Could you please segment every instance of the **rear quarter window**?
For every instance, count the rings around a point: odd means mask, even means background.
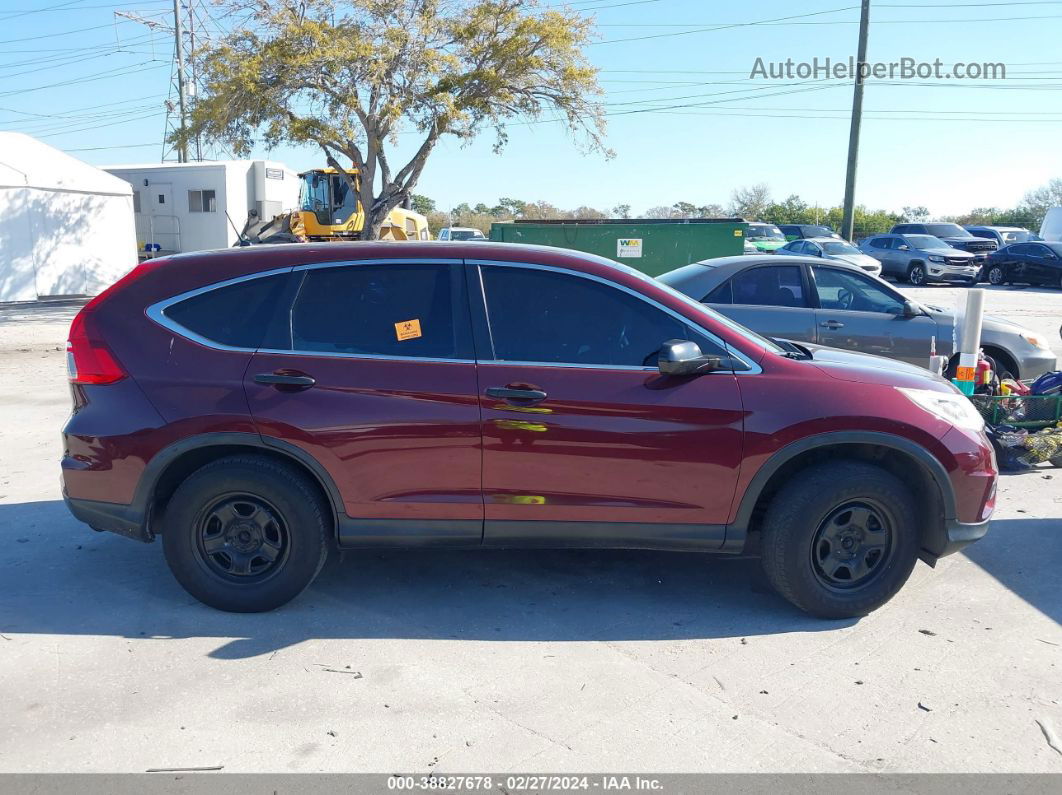
[[[277,301],[288,277],[287,273],[252,279],[208,290],[174,304],[164,310],[166,318],[205,340],[231,347],[254,349],[260,347],[275,310]]]

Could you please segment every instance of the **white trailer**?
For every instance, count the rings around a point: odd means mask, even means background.
[[[266,219],[297,208],[299,196],[299,181],[296,173],[281,163],[263,160],[225,161],[104,166],[104,170],[132,185],[138,249],[142,258],[172,253],[225,248],[235,245],[251,211],[257,211],[259,217]]]

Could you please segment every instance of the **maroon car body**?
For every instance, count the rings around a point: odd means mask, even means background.
[[[221,457],[247,452],[276,459],[306,474],[324,495],[339,547],[412,545],[511,546],[609,546],[741,552],[756,538],[766,505],[796,472],[821,461],[866,461],[890,472],[917,496],[920,556],[931,562],[984,534],[994,501],[996,470],[991,446],[981,431],[960,428],[914,404],[900,388],[951,394],[955,389],[926,371],[886,360],[826,349],[797,358],[651,279],[607,260],[560,249],[480,243],[386,243],[268,246],[169,257],[145,263],[84,308],[71,333],[73,412],[64,430],[63,492],[73,514],[93,527],[150,542],[164,526],[171,496],[187,476]],[[397,268],[428,264],[452,282],[454,355],[371,355],[299,350],[285,327],[285,345],[217,343],[172,321],[169,308],[214,288],[265,274],[276,278],[276,295],[263,325],[290,324],[293,296],[306,303],[303,273],[363,264]],[[665,375],[654,364],[606,366],[515,360],[495,354],[501,332],[485,304],[483,285],[514,266],[530,281],[558,273],[636,297],[718,346],[732,364],[695,379]],[[529,289],[524,300],[548,305],[552,298]],[[601,324],[586,306],[588,334]],[[313,325],[314,303],[308,303],[303,323]]]

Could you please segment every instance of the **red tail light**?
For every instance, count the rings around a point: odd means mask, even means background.
[[[67,359],[69,378],[72,383],[101,385],[114,383],[126,377],[126,372],[104,340],[93,315],[103,302],[161,264],[161,259],[142,263],[87,303],[72,321],[67,346]]]

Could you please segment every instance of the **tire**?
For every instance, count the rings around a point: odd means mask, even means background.
[[[1005,284],[1005,272],[1001,265],[991,265],[986,272],[986,279],[988,283],[994,286],[999,286]]]
[[[1020,380],[1020,369],[1012,356],[1002,350],[991,347],[984,347],[985,354],[990,360],[992,364],[993,370],[1001,380],[1005,377],[1009,377],[1015,380]]]
[[[316,485],[299,470],[268,458],[250,455],[221,458],[199,469],[182,482],[170,500],[162,522],[163,547],[167,563],[178,582],[200,602],[220,610],[243,613],[270,611],[292,600],[312,583],[327,559],[331,526],[330,514]]]
[[[892,474],[876,466],[855,461],[819,464],[796,475],[774,495],[765,514],[762,535],[762,566],[771,585],[784,598],[807,613],[829,620],[864,616],[889,601],[908,580],[917,559],[920,544],[914,499],[909,489]],[[848,549],[846,538],[853,540],[852,548]],[[861,566],[866,571],[856,577]]]
[[[914,286],[924,286],[926,283],[926,275],[925,266],[917,263],[910,265],[907,271],[907,281]]]

